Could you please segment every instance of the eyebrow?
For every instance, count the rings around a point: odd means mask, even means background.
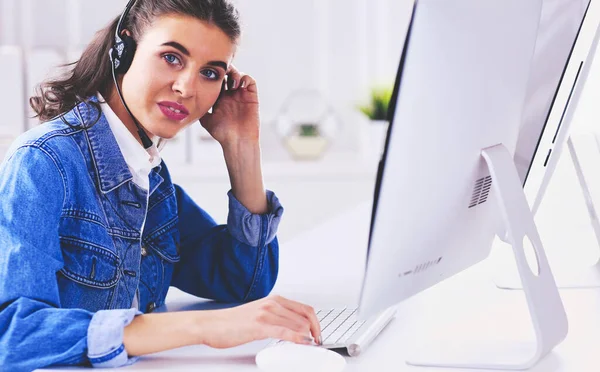
[[[190,53],[187,48],[186,48],[181,44],[177,42],[173,41],[169,41],[162,44],[162,46],[170,46],[178,50],[183,54],[188,57],[190,57]],[[228,64],[222,61],[211,61],[207,63],[207,65],[224,68],[222,69],[226,71],[228,70]]]

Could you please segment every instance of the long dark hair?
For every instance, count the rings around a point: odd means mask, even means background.
[[[120,14],[104,28],[98,31],[91,42],[86,47],[78,61],[60,66],[68,69],[65,73],[57,78],[44,81],[36,88],[34,96],[30,97],[29,102],[40,121],[44,122],[59,116],[64,120],[63,115],[81,102],[92,104],[98,111],[98,119],[101,111],[100,106],[95,102],[90,102],[89,98],[99,92],[105,99],[109,99],[113,83],[109,51],[114,43],[114,37]],[[230,38],[232,42],[236,43],[241,33],[238,12],[229,0],[137,0],[124,21],[124,27],[130,31],[134,40],[139,41],[145,30],[158,17],[169,14],[173,14],[190,16],[217,26]]]

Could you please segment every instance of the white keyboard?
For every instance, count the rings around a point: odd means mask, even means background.
[[[356,315],[357,309],[346,308],[342,309],[338,309],[320,310],[316,312],[321,326],[323,346],[326,347],[335,347],[335,345],[340,345],[340,347],[345,347],[345,343],[365,324],[365,321],[358,321]]]
[[[346,348],[349,356],[356,356],[360,354],[391,320],[395,314],[395,308],[392,307],[371,318],[362,321],[357,319],[357,308],[323,309],[316,311],[321,327],[321,332],[323,344],[322,347],[332,349]],[[281,340],[274,340],[266,346],[269,347],[288,342]]]

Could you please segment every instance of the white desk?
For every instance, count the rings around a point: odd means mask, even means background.
[[[447,340],[453,343],[463,340],[477,340],[490,341],[494,339],[525,340],[532,336],[526,304],[522,292],[497,290],[491,279],[492,267],[500,263],[494,254],[490,259],[402,303],[397,316],[361,356],[354,358],[347,357],[349,371],[444,371],[406,366],[405,361],[415,344],[432,339]],[[281,246],[281,273],[274,292],[318,306],[336,306],[357,303],[365,255],[364,245],[367,238],[370,204],[365,204]],[[570,330],[567,339],[531,371],[540,372],[575,372],[600,371],[600,290],[571,290],[561,292],[569,318]],[[214,350],[204,346],[188,347],[143,357],[138,363],[125,369],[135,371],[155,370],[200,371],[256,371],[254,356],[268,341],[261,341],[226,350]],[[168,311],[202,309],[213,306],[172,288],[167,299]]]

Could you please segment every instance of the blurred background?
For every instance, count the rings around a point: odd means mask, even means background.
[[[377,160],[383,145],[386,125],[362,113],[358,106],[368,104],[373,95],[385,97],[392,87],[413,1],[383,0],[237,0],[243,32],[239,50],[234,61],[237,68],[257,79],[260,93],[262,129],[261,137],[266,187],[276,192],[286,209],[285,218],[280,228],[280,237],[290,237],[372,196]],[[96,32],[123,11],[127,0],[0,0],[0,79],[1,85],[0,158],[18,134],[39,124],[27,102],[37,84],[57,71],[56,65],[75,61]],[[225,222],[227,213],[226,193],[230,186],[220,147],[198,123],[165,144],[162,154],[177,184],[181,184],[218,222]]]

